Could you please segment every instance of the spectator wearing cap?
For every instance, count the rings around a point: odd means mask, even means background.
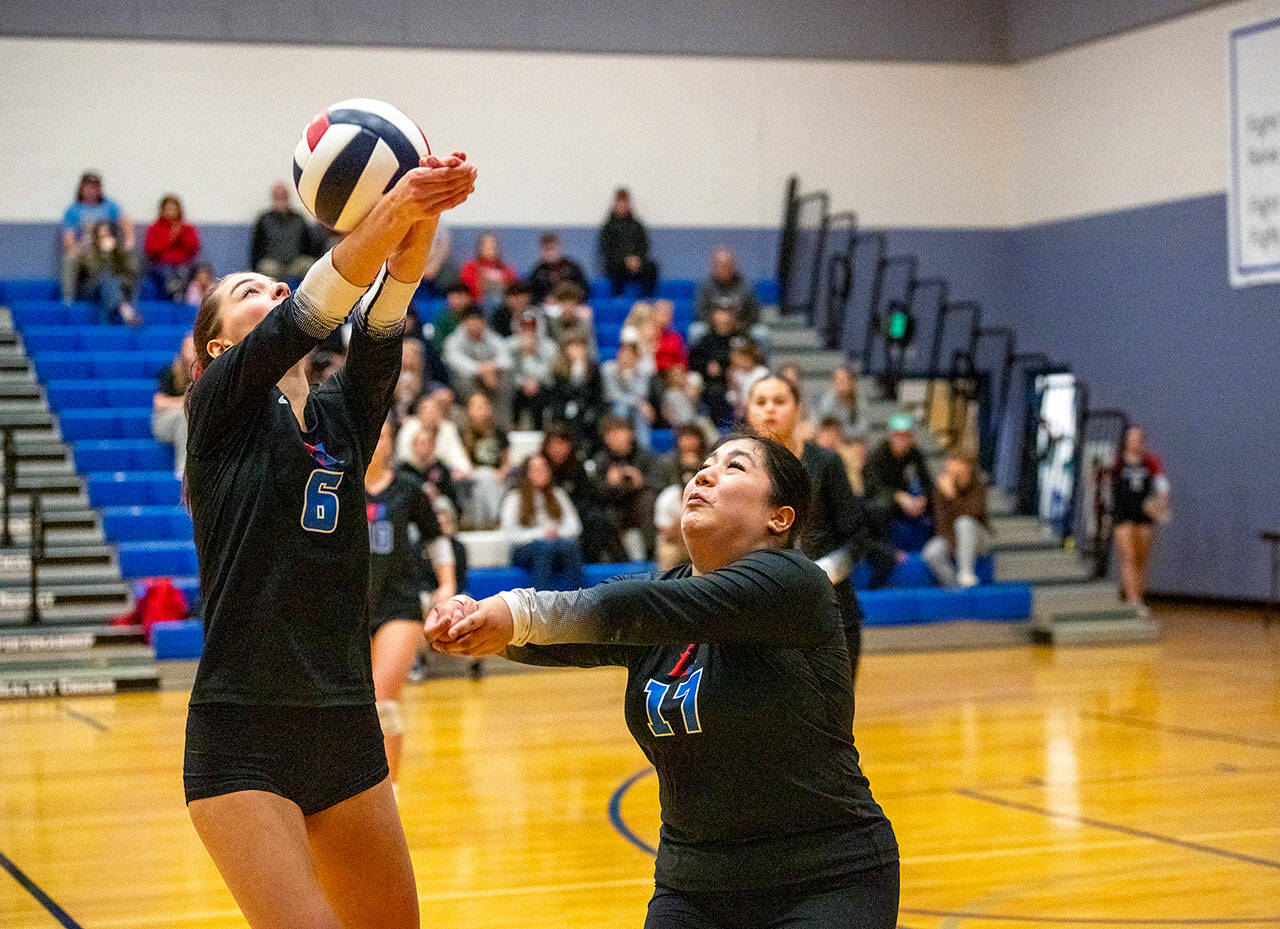
[[[613,297],[621,296],[629,286],[635,287],[640,297],[651,298],[656,291],[658,267],[651,257],[647,232],[643,224],[635,217],[629,192],[626,188],[618,188],[615,192],[609,215],[602,227],[599,238],[599,249],[605,273],[609,279]]]
[[[888,435],[871,453],[864,468],[863,483],[872,511],[889,523],[890,534],[898,548],[907,551],[919,551],[932,534],[930,511],[932,482],[926,461],[916,442],[912,417],[904,412],[890,417]]]
[[[616,358],[600,365],[605,399],[613,415],[628,419],[633,424],[638,444],[648,450],[656,413],[652,400],[653,376],[641,365],[640,343],[636,331],[623,327],[621,341]]]
[[[589,289],[587,279],[582,267],[576,262],[563,254],[560,237],[554,232],[544,232],[540,238],[539,262],[528,275],[533,304],[543,304],[554,288],[563,281],[568,281],[577,285],[585,295]]]
[[[100,222],[107,222],[117,229],[120,246],[126,251],[132,251],[137,243],[134,224],[115,201],[104,196],[101,176],[96,171],[86,171],[82,175],[77,186],[74,202],[64,210],[61,233],[61,296],[64,304],[69,305],[76,299],[80,280],[80,255],[94,244],[94,230]]]
[[[923,547],[922,556],[942,586],[967,588],[978,584],[975,568],[977,557],[988,552],[990,545],[990,532],[987,514],[987,484],[978,471],[974,457],[966,452],[958,450],[947,455],[934,487],[933,504],[934,527],[937,534]]]
[[[253,231],[250,252],[250,265],[257,272],[278,280],[301,279],[325,250],[323,236],[292,208],[289,185],[279,180],[270,189],[270,208],[256,218]]]
[[[476,391],[483,391],[494,404],[500,422],[508,422],[510,415],[509,379],[511,365],[510,353],[506,342],[490,328],[480,308],[473,305],[464,310],[458,328],[445,340],[443,355],[455,390],[461,397],[468,398]]]
[[[517,280],[506,285],[502,304],[494,309],[489,315],[490,326],[500,337],[509,338],[514,334],[517,321],[529,311],[532,304],[530,286],[523,281]]]
[[[556,343],[542,334],[538,314],[530,307],[517,321],[514,335],[506,341],[512,361],[511,377],[512,383],[512,401],[511,418],[512,428],[538,430],[543,426],[545,410],[549,401],[553,367],[557,357]]]

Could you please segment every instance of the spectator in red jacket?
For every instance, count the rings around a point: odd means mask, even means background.
[[[684,340],[680,334],[674,327],[674,303],[670,300],[664,299],[653,302],[653,321],[657,330],[657,344],[655,352],[655,365],[657,373],[661,375],[671,366],[677,364],[688,366],[688,356]]]
[[[502,261],[498,237],[492,233],[485,233],[477,240],[475,256],[462,266],[459,279],[469,288],[476,303],[487,312],[491,312],[503,303],[506,286],[517,279],[516,272]]]
[[[167,194],[160,200],[158,217],[147,229],[144,240],[144,249],[148,265],[148,274],[158,290],[175,301],[182,301],[200,248],[199,236],[195,227],[184,220],[182,205],[175,195]]]

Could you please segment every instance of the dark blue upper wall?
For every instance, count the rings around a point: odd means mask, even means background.
[[[477,0],[448,4],[435,0],[260,0],[254,3],[191,3],[187,0],[152,0],[146,4],[13,0],[0,5],[0,35],[283,42],[573,52],[718,55],[833,59],[997,63],[1021,60],[1212,5],[1224,0],[907,0],[701,0],[695,4],[682,0],[543,0]]]

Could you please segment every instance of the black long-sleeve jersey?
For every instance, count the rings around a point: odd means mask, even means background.
[[[832,586],[822,571],[798,551],[757,551],[704,576],[692,576],[686,564],[652,580],[622,580],[575,593],[520,591],[504,594],[517,617],[517,641],[595,644],[528,644],[506,650],[513,660],[539,665],[627,667],[625,715],[630,731],[657,771],[662,820],[656,870],[657,881],[683,891],[757,890],[847,874],[897,860],[897,844],[889,822],[873,798],[854,743],[852,682]]]
[[[323,388],[312,391],[305,406],[303,431],[277,381],[322,338],[297,294],[275,307],[243,340],[212,361],[190,391],[187,481],[202,588],[206,599],[204,648],[190,702],[329,706],[373,701],[367,601],[369,550],[363,480],[366,465],[391,402],[401,359],[401,337],[373,338],[359,321],[354,325],[347,366]]]
[[[430,588],[435,579],[424,557],[424,547],[442,534],[436,514],[419,481],[403,471],[397,471],[390,484],[377,495],[366,491],[366,510],[369,532],[370,562],[369,602],[370,616],[374,619],[417,619],[421,617],[420,592]]]

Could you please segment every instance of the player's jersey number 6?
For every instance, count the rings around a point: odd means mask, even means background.
[[[340,501],[335,491],[339,487],[344,476],[343,472],[317,468],[311,472],[306,485],[301,522],[302,527],[307,531],[325,534],[331,533],[337,528]]]

